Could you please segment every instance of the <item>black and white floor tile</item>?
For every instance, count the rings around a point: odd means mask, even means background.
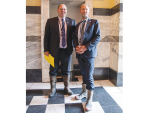
[[[56,85],[57,91],[54,97],[52,98],[48,98],[48,94],[50,90],[50,83],[26,83],[26,113],[86,113],[84,110],[86,100],[85,98],[81,100],[76,100],[75,101],[74,96],[80,94],[82,90],[82,77],[80,76],[75,76],[78,77],[78,81],[76,82],[70,82],[70,89],[73,91],[74,95],[69,96],[64,93],[63,89],[64,87],[63,82],[57,82]],[[94,80],[95,88],[93,96],[93,110],[87,113],[123,113],[123,87],[117,87],[112,84],[109,80]]]

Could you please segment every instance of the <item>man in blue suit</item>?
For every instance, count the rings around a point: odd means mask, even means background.
[[[73,40],[74,44],[74,46],[76,49],[76,58],[78,59],[79,65],[81,72],[83,80],[82,87],[82,93],[76,96],[75,95],[75,99],[78,99],[87,98],[85,109],[86,111],[90,111],[92,108],[92,102],[94,87],[94,80],[93,76],[94,70],[94,61],[96,56],[97,58],[97,45],[100,40],[100,29],[98,20],[88,18],[89,12],[90,12],[89,7],[88,5],[84,4],[80,6],[80,12],[82,16],[82,21],[77,24],[76,26],[75,35]]]

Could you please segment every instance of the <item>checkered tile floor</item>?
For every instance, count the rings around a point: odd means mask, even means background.
[[[75,82],[70,82],[70,89],[73,91],[74,95],[69,96],[64,93],[63,89],[64,87],[63,82],[57,82],[56,85],[57,91],[54,97],[52,98],[48,98],[48,94],[50,90],[50,84],[48,83],[26,83],[26,113],[86,113],[84,110],[86,100],[85,98],[81,100],[76,100],[75,101],[74,96],[80,94],[81,90],[82,92],[82,88],[81,84],[82,84],[81,76],[78,76],[79,81]],[[123,97],[123,87],[117,87],[112,84],[109,80],[96,80],[94,81],[95,87],[93,98],[93,110],[87,113],[123,113],[123,107],[122,103]]]

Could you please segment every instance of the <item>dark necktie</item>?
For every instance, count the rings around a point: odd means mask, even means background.
[[[62,47],[65,47],[65,26],[64,19],[60,19],[62,20],[62,30],[61,28],[62,34]]]
[[[84,28],[86,20],[83,20],[81,23],[82,25],[80,29],[81,36],[80,41],[81,46],[83,42],[84,32]]]
[[[83,20],[82,23],[82,32],[84,32],[84,27],[86,20]]]

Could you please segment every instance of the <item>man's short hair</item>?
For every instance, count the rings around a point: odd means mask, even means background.
[[[59,5],[58,6],[58,10],[60,5],[61,5],[63,4],[61,4]],[[66,6],[65,4],[62,5],[65,5]],[[67,8],[68,7],[66,7],[66,8]]]
[[[59,7],[61,4],[58,6],[58,10],[59,8]]]
[[[83,5],[85,5],[89,7],[90,10],[90,8],[87,4],[82,4],[80,7],[80,11],[82,6]]]

